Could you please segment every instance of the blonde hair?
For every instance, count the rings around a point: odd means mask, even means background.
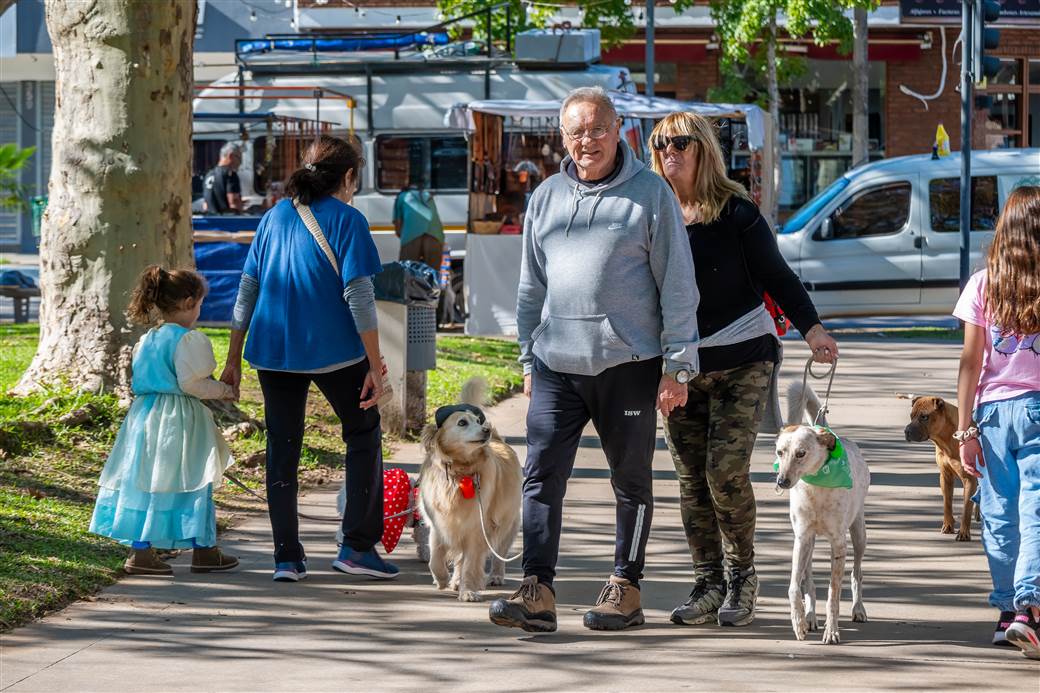
[[[710,223],[717,220],[731,196],[735,195],[750,201],[750,196],[742,185],[728,178],[723,153],[713,125],[706,117],[688,112],[673,112],[657,123],[650,136],[647,150],[651,152],[650,168],[672,185],[664,174],[661,158],[662,153],[653,148],[653,143],[658,137],[687,136],[692,138],[691,146],[695,154],[696,173],[694,184],[693,196],[699,206],[703,223]]]

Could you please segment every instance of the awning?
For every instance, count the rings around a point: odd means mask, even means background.
[[[749,147],[753,150],[763,149],[765,138],[765,113],[759,106],[752,104],[719,104],[690,102],[658,97],[650,97],[626,92],[608,91],[620,117],[658,120],[674,112],[691,112],[713,118],[742,118],[747,123]],[[444,123],[446,127],[471,132],[475,129],[472,117],[473,111],[515,118],[544,119],[558,117],[562,100],[538,101],[510,100],[482,100],[456,104],[445,114]]]

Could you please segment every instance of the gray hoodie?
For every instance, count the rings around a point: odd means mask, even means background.
[[[569,156],[561,164],[561,172],[546,179],[532,194],[524,221],[522,263],[517,305],[518,339],[525,373],[530,372],[534,355],[556,372],[593,376],[620,364],[665,355],[666,371],[698,370],[696,312],[699,301],[690,246],[675,195],[663,179],[646,168],[625,143],[620,149],[625,160],[618,175],[603,184],[586,188],[565,175]]]

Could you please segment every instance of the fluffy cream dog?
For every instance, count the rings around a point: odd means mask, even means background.
[[[459,601],[481,601],[480,591],[487,586],[504,584],[505,563],[497,558],[492,558],[490,575],[485,576],[485,562],[489,554],[488,540],[500,556],[507,556],[520,525],[522,471],[516,453],[500,437],[476,404],[483,397],[476,395],[482,384],[472,380],[463,389],[463,404],[439,408],[435,415],[436,423],[428,425],[423,431],[422,442],[426,455],[420,474],[420,510],[429,528],[430,570],[437,588],[457,590]],[[453,576],[448,578],[448,563],[453,563]],[[481,526],[481,511],[487,540]]]
[[[789,595],[792,627],[798,640],[804,640],[808,631],[817,629],[815,586],[812,575],[812,555],[817,535],[824,536],[830,543],[832,556],[826,620],[823,640],[824,644],[839,644],[839,607],[846,560],[847,540],[851,532],[854,557],[852,576],[853,622],[865,622],[867,617],[862,598],[862,560],[866,546],[864,507],[870,479],[869,469],[858,446],[848,440],[839,440],[828,428],[798,424],[807,410],[811,418],[820,411],[820,402],[812,389],[795,382],[788,390],[788,425],[779,434],[776,441],[777,488],[790,489],[790,518],[795,534]]]

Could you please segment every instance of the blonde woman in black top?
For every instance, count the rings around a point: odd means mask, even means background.
[[[666,421],[667,438],[680,483],[682,518],[694,565],[694,583],[689,598],[671,612],[673,623],[689,625],[716,622],[720,625],[741,626],[752,623],[759,585],[754,566],[755,499],[750,479],[750,459],[775,369],[780,365],[780,345],[772,320],[763,303],[763,293],[770,294],[805,338],[818,362],[831,362],[838,356],[838,345],[824,329],[807,292],[779,252],[773,232],[743,187],[726,176],[723,154],[711,122],[696,114],[673,113],[658,123],[650,136],[651,168],[666,179],[678,199],[690,241],[701,300],[697,313],[701,344],[699,372],[689,380],[687,405],[674,410]]]

